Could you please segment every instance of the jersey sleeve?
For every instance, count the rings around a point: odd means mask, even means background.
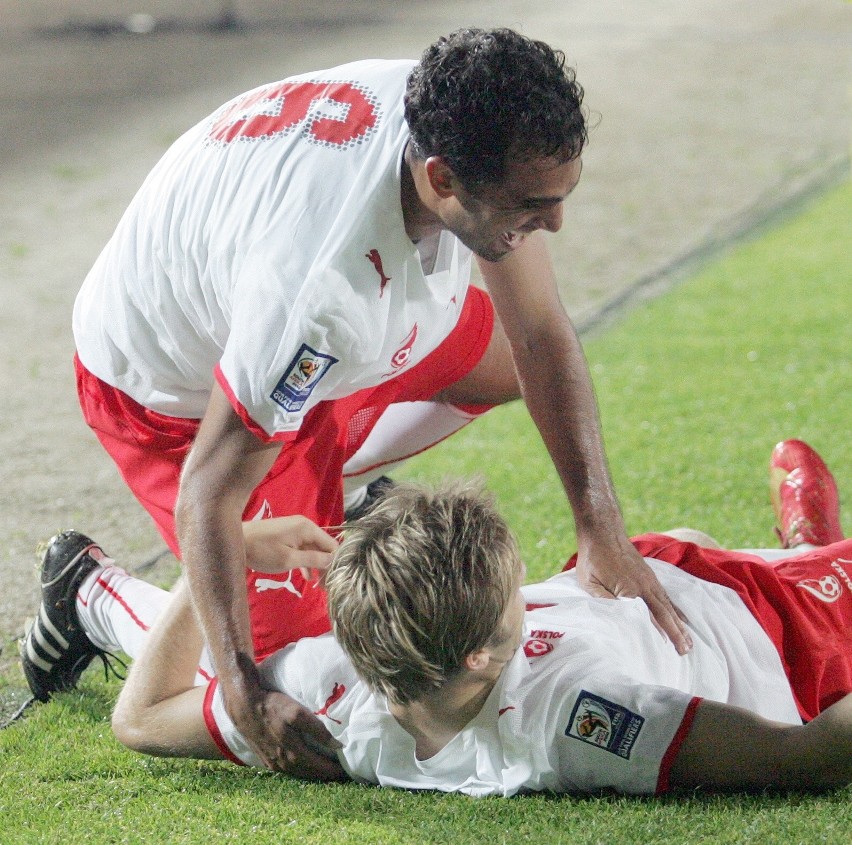
[[[307,278],[286,283],[287,269],[269,268],[267,257],[259,257],[256,262],[248,262],[242,273],[234,300],[231,329],[223,354],[215,370],[216,379],[248,429],[264,441],[292,439],[310,408],[333,394],[335,387],[347,377],[349,362],[358,357],[358,349],[372,334],[350,294],[352,288],[337,271],[327,268]]]
[[[345,711],[348,702],[344,700],[346,692],[351,691],[358,680],[333,637],[329,634],[314,638],[307,638],[284,648],[271,655],[258,666],[264,688],[285,693],[320,717],[334,736],[343,721],[334,717]],[[208,731],[224,757],[235,763],[262,768],[262,762],[236,727],[225,709],[223,696],[217,680],[213,679],[208,687],[204,702],[204,718]]]
[[[595,792],[611,789],[624,794],[661,794],[669,789],[669,773],[681,744],[689,732],[697,705],[701,699],[671,688],[608,680],[586,679],[583,683],[554,696],[554,744],[564,791]]]

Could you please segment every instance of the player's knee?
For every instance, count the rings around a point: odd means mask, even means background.
[[[667,530],[660,533],[671,537],[682,542],[691,543],[704,548],[719,549],[724,548],[713,537],[699,530],[686,527],[681,527]]]

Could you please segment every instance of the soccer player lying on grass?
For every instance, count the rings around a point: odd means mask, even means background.
[[[583,592],[570,568],[543,583],[521,587],[524,571],[515,541],[488,498],[471,488],[432,492],[402,486],[349,529],[325,576],[335,635],[303,640],[271,656],[259,668],[264,685],[285,691],[317,714],[340,744],[335,755],[354,779],[396,787],[508,795],[531,790],[570,792],[610,789],[643,795],[696,787],[749,790],[762,788],[823,789],[852,783],[852,541],[842,541],[835,481],[817,454],[798,440],[776,446],[772,461],[774,500],[786,556],[724,551],[703,534],[703,547],[666,535],[646,535],[634,541],[687,619],[696,647],[681,658],[665,642],[640,599],[598,600]],[[163,610],[122,691],[112,721],[117,736],[127,746],[150,754],[218,758],[260,764],[227,715],[215,680],[195,686],[202,641],[185,588],[178,588],[173,599],[100,559],[100,550],[84,538],[76,558],[92,562],[70,594],[92,655],[116,647],[136,655],[148,620]],[[24,655],[29,682],[46,697],[53,679]],[[65,681],[76,682],[76,667],[66,670]],[[293,538],[293,548],[315,543]]]

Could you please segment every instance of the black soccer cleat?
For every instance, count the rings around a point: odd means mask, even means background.
[[[360,504],[346,510],[344,517],[346,522],[353,522],[369,513],[378,502],[386,496],[388,492],[396,486],[396,482],[389,477],[385,476],[381,476],[368,484],[366,495]]]
[[[76,609],[76,594],[83,580],[107,558],[101,548],[89,538],[70,529],[52,538],[44,555],[41,570],[42,601],[36,618],[21,644],[21,655],[23,670],[31,691],[37,700],[46,701],[56,692],[74,689],[83,671],[97,655],[106,661],[106,653],[92,643],[81,628]]]

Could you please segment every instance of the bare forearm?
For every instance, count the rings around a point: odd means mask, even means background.
[[[811,722],[788,733],[783,762],[781,787],[793,789],[827,789],[852,784],[852,693],[826,710]]]
[[[579,582],[592,594],[602,596],[639,596],[647,603],[656,624],[682,655],[692,647],[685,625],[661,585],[628,539],[605,457],[599,415],[588,366],[575,331],[561,304],[547,249],[540,237],[532,236],[503,262],[479,265],[510,344],[523,396],[555,465],[571,505],[577,527]]]
[[[169,603],[150,632],[144,649],[134,664],[121,692],[112,716],[113,731],[117,739],[129,748],[145,753],[160,756],[187,756],[215,758],[220,756],[204,725],[202,706],[205,689],[194,685],[202,643],[202,635],[194,617],[187,584],[182,580],[173,590]]]
[[[714,789],[757,790],[771,787],[804,791],[823,790],[852,783],[852,695],[848,695],[807,725],[786,725],[766,720],[740,709],[706,701],[700,704],[688,736],[680,749],[671,772],[671,783],[674,788],[706,787]]]
[[[622,529],[621,517],[605,458],[597,406],[587,363],[575,330],[561,304],[548,251],[539,235],[532,237],[515,253],[500,263],[480,262],[481,270],[508,338],[524,399],[547,447],[570,501],[580,534]]]
[[[179,542],[197,614],[213,658],[226,701],[246,700],[259,691],[254,665],[245,581],[246,554],[242,526],[242,516],[249,496],[271,467],[280,451],[280,445],[260,441],[246,429],[221,389],[214,385],[207,412],[185,464],[175,514]]]
[[[538,336],[532,336],[513,350],[525,401],[549,452],[571,503],[579,533],[605,526],[622,529],[622,521],[606,461],[596,400],[584,354],[568,317],[561,315]],[[558,379],[551,377],[556,371],[562,376]]]
[[[245,581],[246,562],[241,523],[241,509],[239,504],[226,501],[215,503],[197,500],[192,504],[184,504],[178,510],[178,532],[186,572],[202,629],[212,656],[217,673],[227,687],[232,678],[237,681],[247,663],[254,664]],[[191,496],[191,489],[185,495]]]

